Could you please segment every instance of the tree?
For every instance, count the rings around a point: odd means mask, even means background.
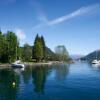
[[[59,61],[67,61],[69,57],[68,51],[66,49],[64,45],[60,45],[56,47],[55,50],[56,55]]]
[[[36,61],[43,60],[47,61],[46,60],[48,61],[49,60],[56,60],[56,58],[57,58],[55,53],[53,52],[46,46],[45,41],[43,36],[39,37],[39,35],[37,34],[35,39],[34,44],[32,51],[32,58],[35,59],[36,59]]]
[[[2,53],[2,49],[3,37],[1,30],[0,33],[0,58],[1,60]]]
[[[8,31],[6,36],[7,42],[7,49],[8,55],[7,53],[8,62],[10,62],[10,63],[17,59],[17,54],[18,44],[17,35],[16,37],[15,33]]]
[[[23,59],[26,61],[30,61],[32,57],[32,50],[30,45],[26,43],[25,45],[24,43],[23,52]]]
[[[35,38],[32,50],[32,58],[35,59],[36,59],[35,55],[36,56],[35,54],[36,50],[35,51],[34,44],[35,46],[37,39],[38,41],[38,33]]]
[[[0,33],[0,61],[3,62],[7,62],[11,63],[12,62],[16,59],[17,59],[17,55],[18,51],[17,48],[18,50],[19,44],[17,39],[17,35],[16,37],[15,33],[9,31],[5,34],[2,34],[1,30]]]
[[[46,48],[45,41],[43,36],[41,36],[41,40],[43,47],[43,59],[47,58],[46,57]]]
[[[0,60],[2,62],[7,62],[8,61],[7,56],[8,55],[7,48],[8,50],[7,46],[7,42],[6,35],[3,34],[1,40],[0,44],[1,44],[0,48],[1,46],[0,50],[1,48],[0,52],[1,54],[0,57],[1,55]]]
[[[41,61],[43,58],[43,45],[41,39],[38,35],[37,33],[37,35],[34,42],[33,51],[33,58],[37,60],[35,61]]]

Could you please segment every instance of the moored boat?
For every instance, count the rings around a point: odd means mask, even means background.
[[[94,60],[93,59],[92,64],[100,64],[100,60]]]
[[[95,58],[92,62],[92,64],[100,64],[100,60],[98,60],[97,51],[96,52],[96,60]]]
[[[14,68],[25,68],[25,65],[19,62],[21,61],[19,60],[17,61],[16,61],[10,65]]]

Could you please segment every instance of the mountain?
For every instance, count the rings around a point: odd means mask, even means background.
[[[49,48],[47,47],[45,48],[46,52],[45,50],[46,54],[46,55],[50,56],[54,56],[55,53]]]
[[[78,54],[73,54],[75,55],[70,55],[70,58],[74,60],[77,60],[85,56]]]
[[[90,62],[96,59],[96,55],[97,55],[97,59],[100,60],[100,50],[95,50],[97,51],[92,52],[85,56],[80,59],[82,60],[86,60]]]

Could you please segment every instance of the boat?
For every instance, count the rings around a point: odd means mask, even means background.
[[[25,68],[25,65],[19,62],[21,61],[19,60],[17,61],[16,61],[10,65],[14,68]]]
[[[100,64],[100,60],[94,60],[93,59],[92,64]]]
[[[95,58],[92,62],[92,64],[96,64],[100,65],[100,60],[98,60],[97,55],[97,50],[96,53],[96,60]]]
[[[12,66],[10,67],[17,68],[25,68],[25,65],[20,62],[22,61],[18,60],[17,59],[17,46],[16,49],[16,61],[10,65]]]
[[[10,65],[14,68],[25,68],[25,65],[23,64],[16,64],[14,63]]]

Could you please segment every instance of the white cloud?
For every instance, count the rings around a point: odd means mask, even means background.
[[[99,7],[100,9],[100,4],[97,4],[93,5],[85,7],[81,7],[80,9],[76,10],[71,13],[64,16],[58,18],[54,20],[49,22],[50,25],[59,24],[60,23],[68,20],[79,16],[89,14],[87,13],[93,12],[93,11],[98,9]]]
[[[76,10],[71,13],[65,15],[53,20],[48,20],[48,19],[45,15],[44,13],[40,13],[40,16],[39,17],[42,22],[42,23],[39,24],[33,27],[33,29],[36,29],[47,25],[51,25],[60,24],[61,23],[72,19],[83,15],[87,15],[91,13],[94,14],[94,12],[97,12],[95,11],[100,10],[100,4],[93,4],[95,5],[85,6],[87,7],[82,7]],[[43,12],[43,11],[42,10],[42,12]]]
[[[26,36],[24,32],[22,32],[24,31],[20,29],[16,29],[15,32],[19,40],[25,40],[26,38]]]

